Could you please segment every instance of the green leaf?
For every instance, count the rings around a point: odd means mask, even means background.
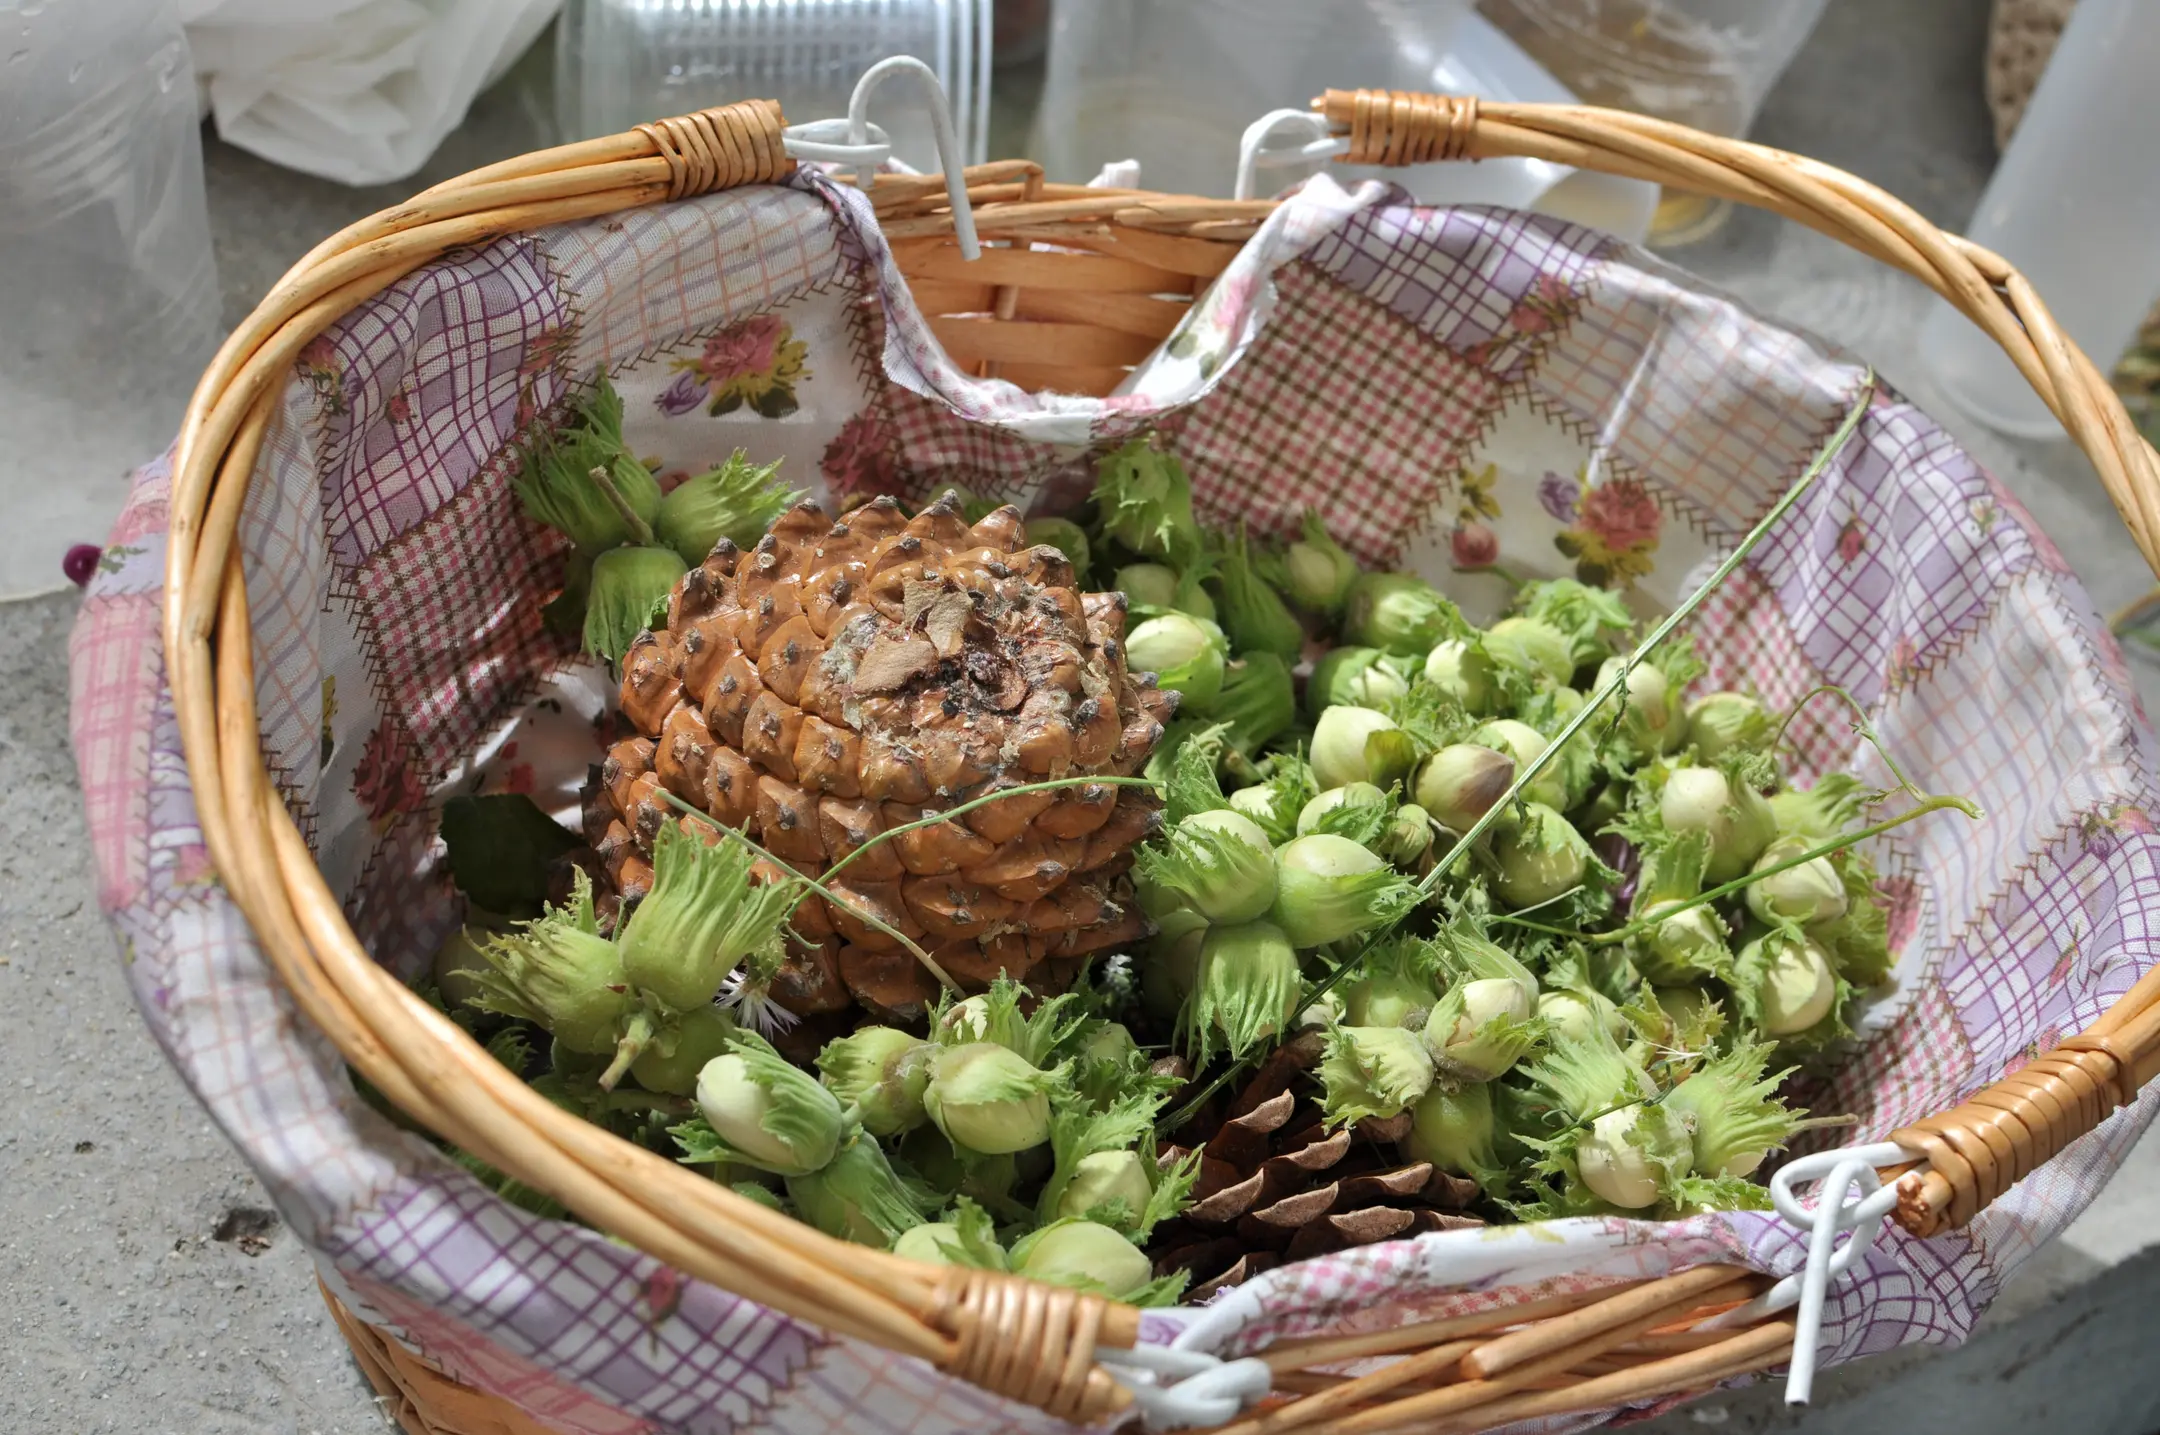
[[[1523,1068],[1523,1072],[1572,1123],[1582,1123],[1607,1110],[1655,1095],[1648,1077],[1621,1049],[1617,1042],[1600,1026],[1593,1029],[1593,1039],[1553,1046],[1537,1061]]]
[[[1420,675],[1414,678],[1403,695],[1383,703],[1380,710],[1408,734],[1420,759],[1446,746],[1463,741],[1482,724],[1482,719],[1471,716],[1453,696]]]
[[[531,1068],[533,1052],[528,1031],[520,1026],[508,1026],[497,1032],[485,1045],[488,1054],[508,1070],[522,1077]]]
[[[1272,844],[1279,845],[1295,837],[1297,820],[1304,807],[1319,794],[1318,784],[1310,766],[1299,754],[1282,753],[1271,756],[1263,765],[1264,778],[1257,786],[1265,791],[1265,799],[1237,808],[1264,830]]]
[[[736,1160],[736,1153],[717,1134],[702,1115],[698,1115],[667,1129],[683,1154],[678,1159],[685,1164],[711,1164]]]
[[[1194,516],[1189,478],[1177,458],[1157,447],[1152,437],[1142,434],[1106,457],[1098,468],[1093,496],[1104,532],[1128,548],[1149,557],[1164,559],[1174,568],[1188,568],[1200,560],[1206,544]]]
[[[1660,1214],[1674,1218],[1725,1211],[1774,1209],[1770,1190],[1744,1177],[1692,1174],[1671,1183],[1671,1193],[1660,1208]]]
[[[1174,827],[1186,817],[1198,812],[1227,808],[1230,804],[1222,791],[1216,770],[1230,731],[1230,724],[1219,723],[1189,734],[1180,744],[1171,758],[1165,793],[1165,826]]]
[[[1634,622],[1623,598],[1616,592],[1565,578],[1528,583],[1518,593],[1514,609],[1520,614],[1549,624],[1569,639],[1577,665],[1606,657],[1624,648]]]
[[[566,1219],[570,1216],[566,1208],[552,1197],[509,1176],[459,1148],[451,1147],[447,1153],[451,1159],[477,1178],[503,1200],[533,1214],[550,1219]]]
[[[1361,1027],[1330,1024],[1325,1054],[1317,1073],[1324,1090],[1323,1116],[1330,1127],[1346,1125],[1368,1117],[1391,1118],[1417,1102],[1433,1084],[1436,1066],[1421,1034],[1399,1027]]]
[[[837,1100],[810,1075],[786,1060],[764,1039],[751,1032],[739,1030],[729,1036],[729,1051],[743,1060],[749,1080],[765,1092],[771,1102],[761,1122],[766,1132],[792,1147],[809,1147],[828,1137]]]
[[[1122,1303],[1141,1309],[1174,1307],[1179,1303],[1190,1280],[1190,1271],[1180,1270],[1157,1278],[1122,1297]]]
[[[767,1187],[754,1181],[745,1180],[732,1183],[730,1188],[734,1193],[776,1212],[790,1215],[794,1214],[789,1204],[784,1198]]]
[[[1340,802],[1322,812],[1313,824],[1312,832],[1341,836],[1368,848],[1374,848],[1393,820],[1395,805],[1392,799],[1384,803]]]
[[[1200,1172],[1201,1152],[1191,1149],[1168,1167],[1159,1167],[1146,1209],[1141,1213],[1134,1238],[1144,1244],[1158,1225],[1179,1215],[1191,1204],[1193,1190]],[[1153,1142],[1151,1138],[1148,1145],[1151,1160],[1153,1156]]]
[[[1879,876],[1873,862],[1856,848],[1847,848],[1831,857],[1832,867],[1838,871],[1848,899],[1845,915],[1820,930],[1817,936],[1830,951],[1840,976],[1861,988],[1877,986],[1888,979],[1894,959],[1888,944],[1887,913],[1879,886]]]
[[[1638,917],[1660,902],[1688,900],[1700,895],[1710,855],[1709,833],[1701,830],[1674,832],[1660,825],[1648,832],[1636,844],[1639,863],[1639,874],[1631,912]]]
[[[963,1195],[955,1197],[952,1205],[940,1219],[955,1228],[958,1238],[940,1236],[936,1242],[939,1250],[956,1265],[978,1269],[1005,1271],[1008,1265],[1005,1250],[998,1240],[991,1215],[980,1205]]]
[[[814,1172],[786,1178],[786,1190],[800,1217],[829,1235],[884,1249],[905,1231],[923,1223],[938,1201],[931,1189],[896,1172],[873,1136],[858,1132],[827,1165]]]
[[[1163,1103],[1160,1097],[1144,1094],[1126,1097],[1112,1103],[1107,1109],[1097,1110],[1068,1092],[1053,1097],[1050,1140],[1054,1169],[1037,1202],[1038,1219],[1046,1222],[1056,1218],[1058,1206],[1082,1159],[1101,1152],[1141,1149],[1145,1155],[1152,1155],[1154,1121]],[[1129,1212],[1125,1220],[1104,1222],[1130,1235],[1138,1212]]]
[[[469,901],[482,909],[511,916],[537,915],[549,893],[549,866],[558,858],[583,845],[582,838],[554,821],[524,794],[505,794],[451,797],[442,804],[440,824],[452,880]]]
[[[1272,654],[1288,665],[1298,662],[1304,646],[1304,630],[1279,593],[1265,581],[1255,566],[1247,535],[1241,523],[1235,535],[1222,547],[1217,578],[1220,596],[1218,610],[1221,622],[1237,651],[1248,656],[1261,653]]]
[[[1708,1062],[1672,1089],[1663,1104],[1681,1118],[1691,1135],[1696,1170],[1709,1174],[1721,1173],[1730,1164],[1757,1161],[1791,1137],[1799,1120],[1777,1097],[1778,1088],[1790,1069],[1770,1074],[1767,1067],[1775,1048],[1771,1042],[1737,1044],[1732,1050]]]
[[[749,462],[744,451],[737,449],[723,465],[687,479],[661,499],[653,526],[658,540],[674,548],[688,565],[701,563],[722,536],[744,549],[753,548],[775,519],[807,494],[773,478],[781,463],[777,460],[761,466]]]

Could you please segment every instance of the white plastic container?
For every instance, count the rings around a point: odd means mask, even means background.
[[[1237,166],[1240,138],[1247,125],[1270,110],[1306,105],[1318,86],[1428,90],[1469,0],[1054,0],[1049,60],[1032,150],[1053,180],[1086,181],[1115,160],[1138,159],[1144,186],[1167,193],[1226,194]]]
[[[1968,238],[2004,257],[2027,277],[2067,336],[2104,367],[2124,350],[2160,287],[2160,145],[2153,141],[2153,76],[2160,71],[2160,5],[2151,0],[2081,0],[1967,231]],[[1998,431],[2024,437],[2060,437],[2060,427],[1998,345],[1946,303],[1938,300],[1921,334],[1921,355],[1944,390],[1960,406]]]
[[[61,556],[71,544],[102,542],[126,494],[128,474],[169,444],[190,393],[218,338],[219,293],[208,228],[194,77],[176,9],[170,0],[0,0],[0,510],[0,599],[63,587]]]
[[[845,115],[855,82],[870,65],[891,55],[916,55],[932,67],[951,102],[956,127],[970,163],[981,161],[986,146],[991,64],[991,0],[567,0],[557,33],[557,122],[566,141],[619,132],[641,123],[748,98],[777,98],[790,124]],[[939,168],[930,123],[916,106],[896,105],[876,117],[892,136],[896,158],[920,170]]]
[[[1722,136],[1744,136],[1769,91],[1817,23],[1828,0],[1478,0],[1481,13],[1585,103],[1654,115]],[[1681,244],[1699,240],[1719,228],[1730,211],[1729,203],[1675,190],[1662,200],[1649,237],[1652,244]]]
[[[1522,102],[1573,102],[1569,91],[1465,4],[1406,4],[1385,0],[1057,0],[1049,70],[1034,149],[1055,178],[1086,178],[1114,160],[1138,159],[1142,184],[1154,189],[1221,195],[1237,173],[1240,140],[1248,124],[1274,109],[1302,110],[1311,96],[1330,86],[1435,91]],[[1386,171],[1333,165],[1330,172],[1344,184],[1372,176],[1399,184],[1428,203],[1485,204],[1540,210],[1591,224],[1630,239],[1643,238],[1656,197],[1656,187],[1529,158],[1467,163],[1440,163]],[[1312,171],[1313,165],[1269,165],[1255,176],[1254,193],[1270,193]],[[1306,137],[1295,124],[1284,126],[1290,151]]]

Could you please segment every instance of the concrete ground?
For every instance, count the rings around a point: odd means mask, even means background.
[[[16,1012],[0,1051],[0,1297],[0,1430],[12,1435],[376,1435],[384,1420],[316,1296],[307,1257],[267,1212],[263,1194],[170,1072],[133,1013],[96,900],[65,724],[64,642],[75,604],[63,596],[0,608],[0,1009]],[[2148,1141],[2100,1203],[2020,1274],[1974,1341],[1956,1353],[1908,1352],[1824,1374],[1813,1410],[1787,1413],[1770,1386],[1705,1401],[1646,1428],[1829,1432],[2024,1432],[2044,1426],[2092,1435],[2144,1435],[2160,1427],[2160,1362],[2152,1361],[2160,1259],[2160,1143]],[[1970,215],[1993,161],[1979,85],[1984,0],[1835,0],[1820,30],[1766,107],[1755,137],[1849,168],[1954,228]],[[1967,422],[1932,390],[1913,354],[1926,294],[1825,239],[1764,216],[1741,214],[1716,238],[1670,256],[1770,311],[1849,346],[1953,427],[2040,517],[2106,610],[2136,597],[2152,582],[2087,466],[2066,444],[2008,444]],[[213,142],[207,157],[227,322],[238,321],[291,261],[329,231],[433,181],[540,142],[547,64],[538,54],[489,95],[424,174],[403,185],[361,192],[303,179]],[[998,106],[1005,121],[1025,114],[1025,81]],[[2148,708],[2160,694],[2160,672],[2141,672]]]

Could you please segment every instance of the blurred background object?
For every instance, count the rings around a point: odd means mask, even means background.
[[[1727,137],[1745,136],[1769,90],[1812,31],[1828,0],[1478,0],[1479,12],[1585,103],[1637,112]],[[1699,241],[1720,227],[1730,212],[1730,202],[1669,190],[1661,198],[1648,235],[1652,245],[1676,245]]]
[[[474,96],[493,82],[538,38],[562,0],[179,0],[206,101],[222,139],[284,166],[356,186],[402,179],[420,168],[447,134],[461,123]]]
[[[0,597],[19,597],[63,586],[62,555],[71,543],[105,535],[124,498],[129,472],[170,443],[188,396],[218,337],[219,289],[207,216],[195,86],[178,12],[171,0],[102,0],[96,4],[0,0],[0,512]]]
[[[1138,160],[1141,184],[1152,189],[1205,195],[1228,193],[1238,167],[1240,139],[1249,124],[1276,109],[1302,109],[1313,95],[1351,75],[1363,86],[1470,93],[1501,100],[1566,102],[1574,98],[1565,87],[1461,0],[1087,0],[1054,0],[1047,69],[1030,152],[1053,178],[1081,181],[1117,160]],[[1386,172],[1385,177],[1430,202],[1495,204],[1544,210],[1640,239],[1646,229],[1655,191],[1649,185],[1576,173],[1565,166],[1530,160],[1498,160],[1473,165],[1436,164]],[[1319,168],[1317,163],[1264,169],[1256,193],[1268,194]],[[1329,173],[1345,184],[1381,173],[1331,164]]]
[[[746,98],[777,98],[791,123],[845,115],[855,82],[873,62],[892,55],[913,55],[931,65],[951,102],[956,127],[971,164],[986,159],[992,40],[991,0],[622,0],[567,0],[556,42],[556,117],[564,141],[623,131],[639,123]],[[880,105],[876,120],[891,133],[897,158],[919,169],[938,169],[928,115],[909,105]]]
[[[1988,33],[1985,83],[1987,100],[1994,122],[1997,148],[2006,148],[2078,0],[1995,0]]]
[[[2123,354],[2160,289],[2160,152],[2148,132],[2150,80],[2160,62],[2160,7],[2151,0],[2083,0],[2075,7],[1965,234],[2020,269],[2069,337],[2092,356]],[[2054,437],[2059,426],[1999,347],[1948,304],[1937,301],[1922,333],[1920,351],[1944,389],[1960,407],[2001,432],[2024,437]]]

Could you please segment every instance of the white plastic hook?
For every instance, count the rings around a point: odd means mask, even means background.
[[[1823,1308],[1829,1287],[1871,1249],[1897,1200],[1896,1186],[1883,1186],[1877,1168],[1918,1159],[1917,1154],[1890,1142],[1801,1156],[1782,1166],[1769,1183],[1774,1207],[1789,1225],[1810,1232],[1806,1261],[1800,1271],[1785,1277],[1756,1299],[1704,1323],[1704,1329],[1741,1326],[1796,1306],[1794,1343],[1786,1387],[1787,1404],[1804,1406],[1811,1398]],[[1822,1181],[1815,1210],[1809,1211],[1793,1188],[1795,1184]],[[1850,1234],[1841,1246],[1839,1236]]]
[[[893,56],[872,65],[860,77],[851,95],[848,115],[787,126],[782,135],[786,152],[798,159],[835,163],[855,168],[858,184],[868,188],[868,177],[892,155],[888,132],[866,120],[870,94],[889,76],[904,72],[915,74],[926,89],[926,102],[932,117],[934,137],[953,214],[956,238],[964,260],[979,259],[981,250],[966,192],[965,164],[945,92],[932,68],[913,56]]]
[[[1119,1373],[1151,1432],[1225,1424],[1268,1393],[1273,1383],[1273,1369],[1257,1358],[1226,1360],[1203,1352],[1158,1346],[1137,1346],[1131,1349],[1097,1348],[1097,1360]]]
[[[956,238],[964,259],[971,261],[980,257],[980,247],[966,191],[965,158],[958,140],[947,98],[934,70],[913,56],[892,56],[873,64],[859,79],[850,98],[848,119],[850,143],[861,143],[869,128],[866,113],[869,97],[884,80],[897,73],[914,73],[926,90],[931,113],[935,142],[953,215]]]
[[[1241,201],[1255,198],[1256,170],[1261,167],[1279,168],[1317,162],[1348,152],[1348,140],[1331,136],[1325,119],[1307,110],[1285,108],[1269,112],[1246,128],[1241,139],[1238,164],[1234,182],[1234,198]],[[1266,149],[1268,139],[1284,130],[1302,132],[1306,139],[1295,149]]]

